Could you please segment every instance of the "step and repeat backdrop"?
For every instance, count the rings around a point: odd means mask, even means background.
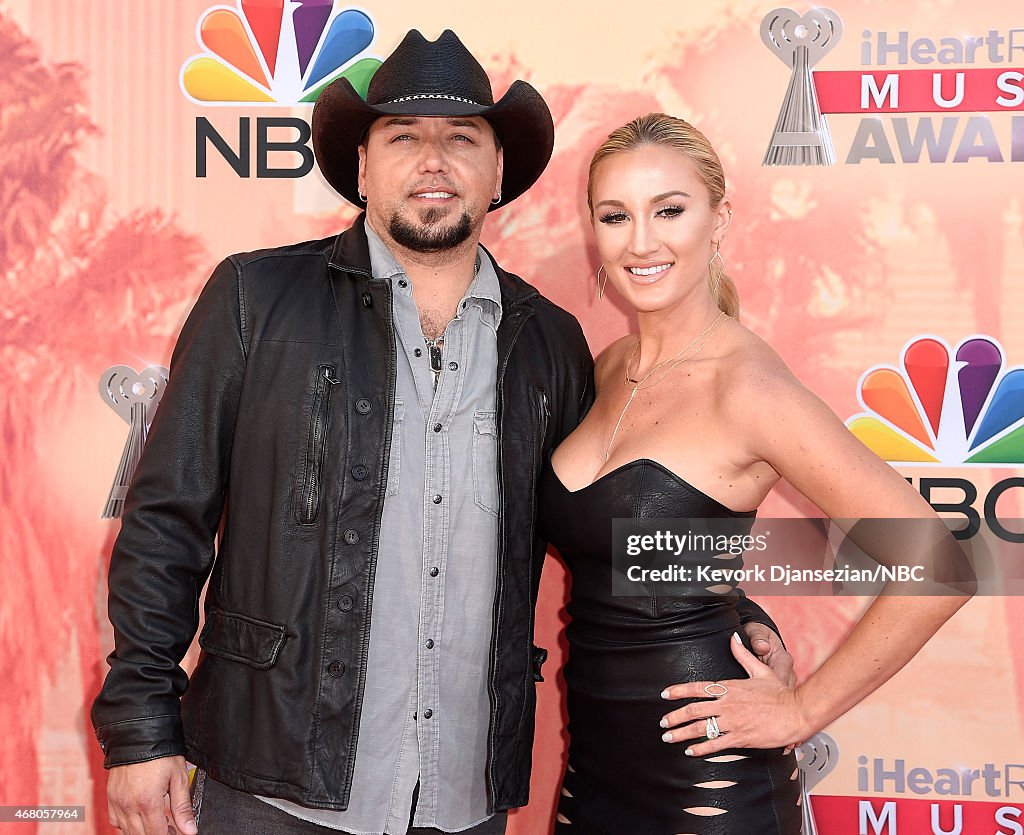
[[[102,758],[87,717],[113,642],[106,616],[106,570],[125,484],[157,404],[175,335],[213,265],[226,254],[328,235],[346,227],[356,215],[319,177],[309,144],[312,100],[340,72],[362,87],[410,27],[432,37],[454,28],[490,72],[497,98],[516,77],[531,81],[550,103],[558,135],[550,167],[530,193],[489,217],[483,240],[499,259],[579,318],[595,353],[633,327],[620,299],[595,295],[596,257],[584,195],[589,155],[611,129],[644,112],[663,111],[689,119],[706,133],[723,158],[735,215],[722,252],[739,289],[743,321],[778,350],[798,376],[937,508],[1010,547],[1024,543],[1024,21],[1006,2],[834,0],[829,9],[742,0],[692,4],[587,0],[460,3],[203,0],[0,0],[0,376],[0,503],[3,768],[0,804],[84,806],[82,832],[108,832]],[[806,830],[824,835],[922,833],[1024,835],[1024,598],[993,595],[975,597],[901,674],[803,748]],[[567,578],[557,558],[546,561],[537,618],[537,643],[551,650],[539,706],[532,802],[510,818],[512,835],[548,832],[565,758],[562,664]],[[832,651],[867,604],[863,598],[786,596],[760,600],[780,624],[804,678]],[[766,517],[814,514],[804,499],[783,483],[761,509]],[[56,823],[24,823],[18,831],[61,831]]]

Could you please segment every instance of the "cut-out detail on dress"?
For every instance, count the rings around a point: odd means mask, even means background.
[[[728,813],[728,810],[715,807],[691,807],[683,809],[686,812],[695,815],[708,817],[716,816]]]
[[[799,796],[796,801],[796,804],[798,807],[802,805],[802,796]]]
[[[709,781],[695,784],[695,787],[705,789],[718,789],[727,788],[736,785],[737,781],[721,780]]]
[[[712,559],[727,560],[732,560],[736,559],[736,556],[732,554],[727,552],[712,555]]]
[[[557,813],[556,820],[561,823],[570,824],[572,823],[566,816],[561,813]]]
[[[795,768],[789,779],[791,780],[795,780],[798,776],[799,772],[799,767]]]
[[[717,594],[727,594],[733,590],[733,586],[726,584],[718,584],[706,587],[705,587],[707,591]]]
[[[572,798],[573,796],[563,785],[561,788],[561,795],[567,797]]]
[[[709,762],[722,763],[734,762],[739,760],[748,759],[746,755],[725,754],[713,757],[707,757],[705,761]]]

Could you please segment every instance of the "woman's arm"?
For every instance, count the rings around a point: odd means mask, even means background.
[[[902,668],[970,595],[951,593],[940,596],[907,596],[884,594],[876,599],[842,645],[795,692],[780,687],[774,676],[737,642],[732,643],[734,654],[751,676],[750,680],[725,682],[729,692],[720,699],[698,702],[667,714],[662,726],[673,729],[665,741],[688,741],[705,737],[706,718],[715,715],[723,736],[688,748],[697,757],[732,747],[779,747],[807,738],[854,706]],[[770,356],[741,370],[728,411],[740,423],[736,436],[831,518],[846,528],[855,520],[920,520],[920,531],[934,538],[934,526],[943,524],[925,500],[895,470],[872,453],[842,423],[823,402],[801,385],[777,358]],[[883,564],[896,564],[907,559],[907,541],[891,537],[872,556]],[[666,698],[707,698],[704,682],[669,687]]]

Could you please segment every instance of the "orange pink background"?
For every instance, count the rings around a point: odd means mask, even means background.
[[[2,569],[0,726],[5,732],[0,804],[85,804],[88,832],[108,832],[101,756],[89,726],[88,707],[102,681],[112,640],[105,614],[105,572],[117,523],[99,518],[128,430],[97,395],[98,377],[108,366],[166,364],[176,332],[210,269],[224,254],[329,234],[346,227],[355,214],[314,173],[301,180],[240,179],[212,152],[209,178],[195,178],[195,118],[204,115],[233,143],[239,116],[308,115],[309,109],[205,108],[186,101],[177,84],[180,65],[198,51],[194,26],[209,1],[0,0],[0,374],[4,380],[0,422],[0,534]],[[774,4],[744,0],[697,4],[582,1],[479,4],[367,0],[377,35],[368,52],[383,58],[412,26],[431,36],[453,27],[489,70],[498,96],[514,78],[527,78],[545,94],[557,123],[553,163],[529,194],[489,218],[484,240],[499,259],[579,317],[595,352],[630,328],[629,316],[615,296],[598,303],[594,289],[595,257],[583,187],[588,156],[610,129],[641,113],[658,109],[686,117],[704,130],[723,156],[735,214],[724,254],[740,291],[744,321],[779,350],[800,378],[844,418],[859,411],[855,386],[862,371],[875,363],[896,363],[905,342],[925,332],[953,343],[976,331],[999,339],[1011,365],[1024,364],[1024,225],[1019,168],[1011,163],[843,165],[859,117],[834,116],[830,123],[840,164],[829,168],[765,168],[760,165],[790,76],[760,41],[757,27]],[[839,741],[839,764],[816,791],[831,795],[855,795],[857,756],[896,758],[934,770],[1020,761],[1024,750],[1024,607],[1018,599],[974,599],[897,678],[827,730]],[[511,835],[547,833],[564,759],[561,665],[566,577],[558,561],[549,559],[542,584],[537,643],[553,649],[540,699],[532,803],[511,817]],[[862,29],[900,31],[938,37],[1013,28],[1014,16],[1003,2],[884,2],[836,0],[847,31],[822,68],[857,69]],[[781,625],[803,676],[809,674],[849,628],[861,602],[774,598],[764,603]],[[788,516],[809,510],[784,484],[770,498],[762,513]],[[1019,469],[970,470],[981,490]],[[1024,516],[1011,490],[999,507],[1005,519]],[[1009,116],[991,117],[1008,156]],[[967,476],[952,468],[927,473]]]

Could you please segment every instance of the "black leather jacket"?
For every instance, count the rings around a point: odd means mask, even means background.
[[[108,767],[182,754],[220,781],[247,792],[288,799],[310,807],[345,809],[351,788],[366,664],[376,550],[387,477],[396,373],[396,354],[390,283],[372,277],[362,218],[338,237],[231,257],[219,264],[186,322],[173,354],[168,385],[129,493],[110,565],[109,615],[116,635],[109,673],[90,714]],[[527,804],[534,727],[535,685],[546,652],[533,646],[534,608],[546,544],[535,531],[534,488],[543,457],[576,426],[593,400],[592,361],[578,322],[517,277],[497,268],[504,310],[498,331],[499,543],[490,672],[491,709],[487,777],[493,811]],[[190,682],[179,665],[198,629],[200,593],[208,578],[201,657]],[[220,547],[213,548],[223,518]]]
[[[170,379],[126,502],[123,524],[111,558],[109,612],[116,636],[111,668],[91,715],[108,767],[171,755],[185,755],[215,778],[244,791],[284,798],[312,807],[345,809],[351,787],[367,653],[376,549],[387,477],[396,373],[396,354],[390,282],[372,277],[362,218],[337,238],[229,257],[218,266],[186,322],[172,357]],[[498,329],[499,543],[490,677],[489,790],[495,811],[527,803],[534,721],[535,684],[545,652],[532,646],[535,603],[545,545],[534,530],[534,487],[543,456],[576,426],[592,400],[592,363],[585,338],[576,320],[517,277],[497,268],[504,312]],[[199,595],[210,572],[199,663],[190,682],[179,665],[198,628]],[[224,512],[222,538],[215,557],[214,540]]]

